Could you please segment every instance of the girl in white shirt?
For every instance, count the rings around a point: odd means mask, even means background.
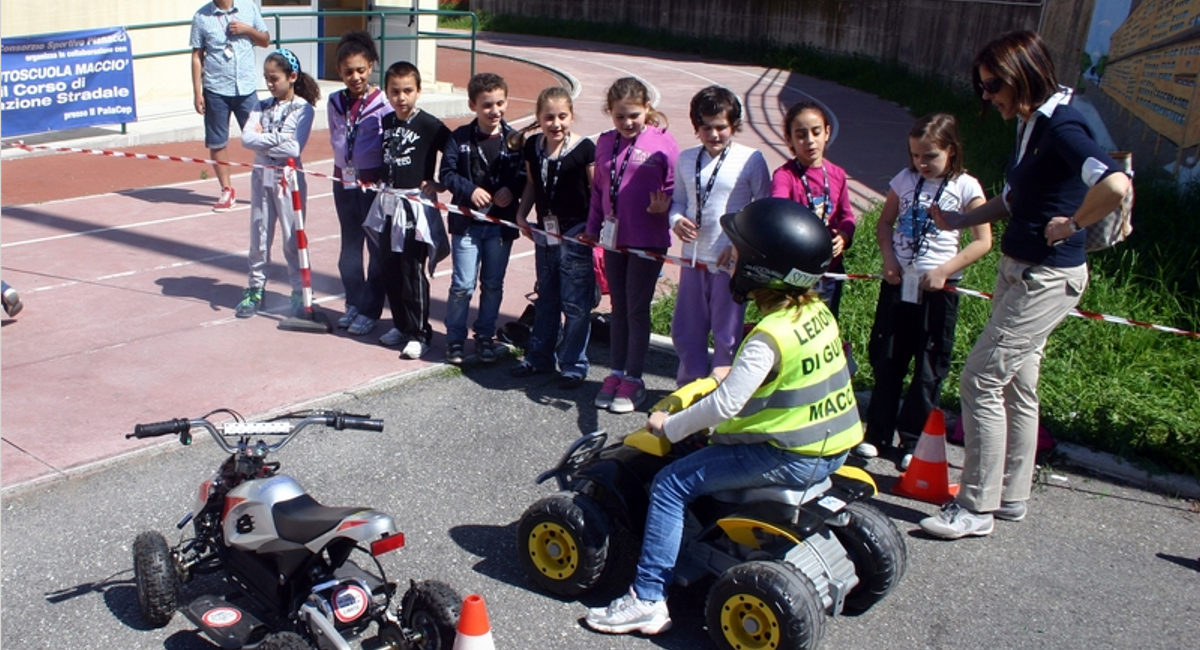
[[[957,318],[958,294],[945,289],[956,285],[963,269],[980,258],[991,248],[991,230],[988,224],[971,227],[971,242],[960,250],[960,231],[938,229],[927,212],[930,205],[965,212],[986,202],[979,181],[963,171],[963,153],[954,116],[940,113],[921,117],[909,132],[910,166],[893,177],[875,233],[883,258],[883,277],[868,351],[876,379],[868,409],[866,439],[857,449],[859,455],[870,457],[891,446],[896,432],[902,442],[896,463],[904,470],[931,410],[938,406],[941,385],[949,370]],[[911,362],[916,367],[900,408],[902,387]]]

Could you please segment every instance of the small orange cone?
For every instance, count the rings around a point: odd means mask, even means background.
[[[465,598],[463,602],[454,644],[452,650],[495,650],[488,616],[483,598],[475,594],[471,594]]]
[[[915,450],[909,466],[893,489],[895,494],[936,504],[943,504],[950,500],[957,494],[959,485],[949,483],[948,468],[945,443],[945,422],[943,412],[939,409],[933,409],[928,418]]]

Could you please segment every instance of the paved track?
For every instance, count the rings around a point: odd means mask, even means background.
[[[267,288],[267,315],[242,322],[231,315],[245,281],[247,203],[224,215],[209,212],[213,182],[197,178],[206,168],[196,164],[122,160],[75,154],[4,162],[3,254],[4,279],[21,290],[27,310],[4,327],[1,484],[6,488],[67,475],[139,446],[99,435],[163,413],[189,409],[200,395],[256,413],[401,375],[441,360],[441,335],[425,361],[405,361],[375,344],[385,325],[363,338],[282,333],[275,328],[288,299],[283,269],[276,265]],[[483,50],[545,63],[577,81],[576,132],[593,135],[612,126],[602,109],[604,89],[618,76],[636,74],[650,83],[682,147],[695,143],[686,112],[693,92],[710,83],[722,83],[744,96],[748,111],[740,141],[763,150],[772,168],[786,159],[778,126],[785,106],[803,96],[817,97],[831,108],[839,123],[829,157],[848,168],[856,201],[863,207],[874,201],[899,163],[899,146],[879,147],[878,142],[902,143],[910,119],[901,108],[860,92],[775,70],[629,51],[590,44],[584,49],[564,41],[495,35],[484,40]],[[328,181],[310,182],[307,221],[317,305],[340,314],[342,304],[335,264],[339,240]],[[512,120],[527,124],[537,92],[557,80],[544,69],[501,56],[482,57],[479,70],[495,69],[511,81]],[[522,239],[514,249],[501,321],[519,316],[534,282],[531,243]],[[29,193],[60,174],[68,187],[95,183],[122,191],[81,195],[63,188],[46,188],[39,203]],[[310,169],[330,173],[327,136],[315,131],[305,158]],[[445,261],[432,287],[435,330],[440,332],[450,264]],[[465,78],[466,56],[447,51],[441,63],[446,76]],[[203,156],[196,142],[156,147],[160,151]],[[146,187],[138,182],[168,173],[194,179]],[[233,183],[243,199],[250,195],[248,173],[236,173]],[[22,204],[9,204],[10,185]]]
[[[584,390],[560,392],[548,376],[513,382],[504,366],[472,365],[463,373],[432,374],[412,383],[342,396],[334,404],[386,419],[384,434],[315,431],[276,456],[286,470],[327,505],[369,505],[393,514],[408,546],[384,558],[389,575],[398,580],[440,578],[464,593],[482,593],[488,605],[496,646],[502,650],[597,650],[651,648],[694,650],[712,647],[703,627],[704,587],[671,593],[670,606],[676,629],[654,640],[593,634],[579,625],[586,607],[602,604],[609,593],[566,603],[536,592],[516,565],[515,524],[525,508],[555,488],[532,483],[580,433],[603,428],[616,435],[640,425],[640,417],[599,413],[588,405],[608,359],[605,345],[591,346],[597,363]],[[1029,519],[1019,523],[999,522],[991,538],[942,543],[915,533],[917,521],[937,507],[884,495],[877,501],[905,536],[909,557],[908,573],[893,593],[865,615],[828,622],[823,648],[1080,648],[1193,648],[1200,633],[1199,515],[1186,503],[1048,468],[1049,483],[1034,490]],[[174,444],[155,457],[126,461],[100,473],[6,498],[0,520],[3,529],[0,633],[5,650],[40,650],[67,644],[81,648],[137,650],[212,650],[180,615],[165,629],[146,630],[137,612],[129,546],[141,530],[158,530],[175,540],[173,526],[189,507],[198,483],[208,477],[222,457],[213,443],[200,442],[186,449]],[[654,398],[673,384],[674,358],[657,351],[649,359],[646,377]],[[186,410],[163,409],[158,417],[197,415],[212,407],[241,405],[196,396]],[[895,478],[890,463],[874,462],[871,468],[886,488]],[[950,447],[952,463],[958,467],[961,449]],[[198,596],[205,583],[195,583],[185,593]],[[96,434],[120,440],[120,430]]]

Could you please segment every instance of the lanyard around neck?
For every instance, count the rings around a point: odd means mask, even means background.
[[[347,121],[346,148],[346,161],[348,165],[351,163],[359,124],[363,121],[365,113],[367,109],[367,105],[373,94],[369,87],[360,98],[352,100],[346,111]],[[347,91],[344,96],[349,100],[349,94]]]
[[[804,189],[807,201],[806,206],[815,211],[815,198],[811,191],[807,176],[807,168],[802,165],[798,160],[794,160],[795,164],[799,171],[800,181]],[[821,167],[823,178],[823,194],[825,205],[825,212],[824,219],[827,223],[832,212],[830,204],[831,193],[827,170],[824,166]]]
[[[277,132],[288,117],[298,106],[294,98],[284,101],[276,99],[266,114],[267,122],[268,120],[267,128],[268,132]]]
[[[616,164],[620,143],[622,138],[618,131],[614,135],[614,140],[612,156],[613,162],[610,172],[610,202],[612,215],[616,215],[619,186],[631,157],[638,138],[640,134],[634,137],[627,148],[625,157],[618,172],[618,168]]]
[[[927,208],[920,208],[920,198],[925,180],[924,176],[920,176],[914,189],[912,203],[910,210],[912,218],[911,233],[911,248],[915,257],[920,255],[930,228],[933,224],[927,213]],[[947,184],[947,179],[943,178],[939,187],[932,199],[930,205],[938,205],[943,192]]]
[[[697,154],[695,168],[695,181],[697,197],[696,224],[697,228],[701,225],[703,209],[707,201],[710,196],[720,169],[727,156],[730,147],[727,145],[716,160],[714,168],[703,191],[701,189],[701,163],[702,157],[706,150],[702,147]]]
[[[547,199],[547,207],[552,210],[552,205],[562,167],[562,159],[568,153],[571,139],[571,135],[568,131],[557,155],[552,157],[546,154],[545,146],[546,142],[544,134],[540,139],[538,150],[539,158],[540,176]]]

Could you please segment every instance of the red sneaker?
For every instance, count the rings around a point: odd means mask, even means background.
[[[222,191],[220,198],[213,206],[212,210],[215,212],[226,212],[232,209],[236,201],[236,194],[234,188],[230,187],[224,187]]]

